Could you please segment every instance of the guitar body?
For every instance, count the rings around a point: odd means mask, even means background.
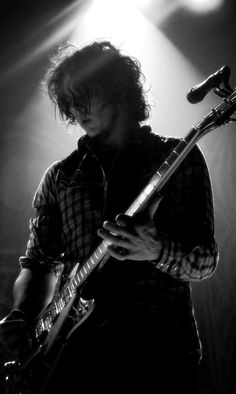
[[[95,307],[95,300],[86,300],[74,294],[71,299],[60,314],[49,331],[42,334],[39,339],[32,337],[28,338],[26,349],[19,360],[5,363],[4,380],[4,394],[44,394],[51,376],[60,358],[63,348],[72,332],[76,331],[92,313]]]

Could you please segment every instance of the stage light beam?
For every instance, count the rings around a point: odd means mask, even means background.
[[[179,0],[180,5],[194,12],[205,13],[216,11],[223,5],[224,1],[225,0]]]

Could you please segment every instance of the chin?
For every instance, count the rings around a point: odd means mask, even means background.
[[[84,129],[88,135],[92,137],[97,135],[101,133],[100,132],[99,128],[95,127],[97,126],[91,125],[89,126],[88,126],[85,128]]]

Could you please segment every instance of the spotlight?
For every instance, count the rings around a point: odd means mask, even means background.
[[[190,9],[192,11],[201,13],[205,13],[215,11],[217,10],[223,5],[224,1],[225,0],[179,0],[180,4],[186,8]]]
[[[129,0],[133,3],[139,7],[143,8],[147,7],[151,4],[152,0]]]

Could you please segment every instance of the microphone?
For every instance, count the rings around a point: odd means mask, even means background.
[[[226,90],[229,86],[229,78],[231,70],[228,66],[223,66],[217,71],[213,74],[212,74],[205,80],[199,84],[190,89],[188,93],[187,94],[187,99],[190,103],[194,104],[199,102],[203,100],[203,99],[210,90],[215,88],[217,87],[223,82],[226,88]]]

